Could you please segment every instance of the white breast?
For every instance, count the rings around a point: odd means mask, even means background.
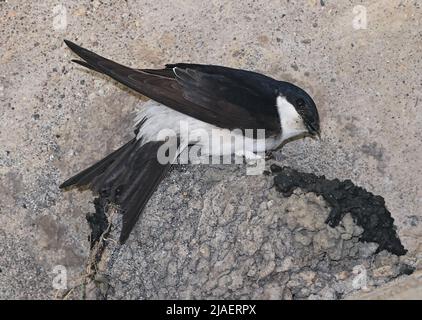
[[[248,152],[264,152],[272,149],[278,146],[281,142],[280,137],[276,138],[270,138],[257,140],[252,138],[244,137],[240,130],[234,130],[222,129],[208,123],[199,120],[181,113],[152,100],[149,100],[141,106],[136,115],[135,122],[137,126],[141,120],[146,119],[141,127],[137,137],[138,139],[142,136],[145,142],[152,141],[163,140],[163,132],[166,136],[170,131],[179,136],[186,136],[186,131],[188,131],[188,143],[201,146],[201,153],[214,155],[216,148],[209,147],[219,145],[220,149],[218,155],[226,155],[235,153],[239,155]]]

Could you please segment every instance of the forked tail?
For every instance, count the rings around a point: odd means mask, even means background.
[[[121,207],[123,215],[123,224],[119,240],[122,245],[125,242],[141,214],[151,196],[168,171],[172,163],[162,164],[157,160],[157,151],[164,141],[153,141],[142,144],[142,139],[138,139],[134,138],[123,146],[95,164],[72,177],[59,186],[62,188],[66,188],[74,186],[80,187],[87,186],[93,191],[104,197]]]

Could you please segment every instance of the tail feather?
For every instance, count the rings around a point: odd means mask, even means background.
[[[98,192],[101,196],[120,206],[123,216],[123,224],[119,240],[122,244],[128,239],[129,235],[140,216],[148,201],[170,168],[172,163],[164,164],[159,163],[157,159],[157,154],[158,148],[165,142],[159,141],[151,141],[143,144],[142,141],[135,138],[100,161],[69,179],[62,184],[59,188],[66,188],[72,186],[89,186],[94,192]]]
[[[89,185],[95,178],[99,176],[114,162],[115,162],[116,158],[124,152],[124,150],[128,149],[135,139],[121,147],[90,167],[84,170],[72,177],[67,180],[58,187],[62,189],[72,186],[79,186],[77,187]]]
[[[95,71],[99,71],[96,68],[89,64],[84,61],[73,59],[71,61],[87,68]]]

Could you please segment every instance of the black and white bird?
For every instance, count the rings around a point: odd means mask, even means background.
[[[123,215],[123,223],[119,241],[123,244],[127,239],[149,199],[170,168],[172,163],[161,163],[157,158],[157,152],[166,141],[157,138],[161,130],[170,129],[179,134],[181,121],[187,122],[189,128],[200,129],[209,132],[217,130],[223,135],[240,135],[248,129],[265,129],[265,137],[264,150],[257,150],[254,137],[246,139],[244,144],[245,152],[258,152],[275,150],[288,140],[296,137],[311,136],[319,136],[320,128],[318,111],[312,98],[302,89],[288,82],[277,80],[255,72],[221,66],[183,63],[169,64],[162,69],[136,69],[124,66],[100,56],[69,41],[64,40],[68,47],[83,60],[71,60],[90,69],[107,75],[150,99],[137,114],[135,137],[130,141],[98,162],[64,182],[59,188],[88,186],[95,192],[121,207]],[[201,144],[201,141],[189,136],[188,141],[183,141],[187,145]],[[205,149],[202,153],[213,155],[211,150]],[[228,153],[233,153],[237,150],[229,149]]]

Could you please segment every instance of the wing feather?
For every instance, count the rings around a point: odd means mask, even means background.
[[[270,84],[276,80],[264,76],[253,72],[222,67],[192,64],[181,64],[169,65],[164,69],[134,69],[122,65],[100,56],[69,41],[65,40],[66,44],[84,61],[77,63],[91,69],[105,74],[146,96],[175,110],[205,122],[227,129],[266,129],[267,135],[279,134],[280,130],[280,124],[275,103],[275,97]]]

